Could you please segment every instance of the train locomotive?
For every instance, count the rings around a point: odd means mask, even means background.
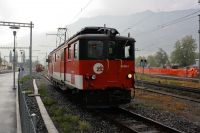
[[[134,75],[135,71],[134,67],[135,49],[135,41],[133,38],[120,36],[117,30],[113,28],[101,27],[85,27],[80,31],[58,47],[51,52],[50,53],[47,60],[48,64],[48,75],[51,80],[55,85],[60,87],[61,89],[66,90],[74,92],[70,94],[78,93],[82,98],[82,102],[87,105],[100,106],[117,106],[121,104],[129,103],[131,99],[131,90],[134,89]]]

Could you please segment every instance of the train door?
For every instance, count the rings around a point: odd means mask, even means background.
[[[60,56],[61,57],[60,60],[60,78],[62,82],[64,79],[64,49],[61,49]]]
[[[66,61],[66,56],[67,48],[65,48],[64,51],[64,62],[63,60],[64,66],[64,81],[66,81],[66,68],[67,70],[66,65],[67,62]]]

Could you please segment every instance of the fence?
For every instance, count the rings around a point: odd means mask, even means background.
[[[21,79],[21,75],[19,72],[18,79],[18,95],[19,105],[19,109],[21,121],[21,125],[22,133],[36,133],[36,126],[35,128],[36,122],[36,115],[34,114],[30,114],[28,107],[26,103],[25,96],[25,92],[22,91],[21,85],[19,81],[20,77]]]

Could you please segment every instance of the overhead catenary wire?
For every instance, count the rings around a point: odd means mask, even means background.
[[[200,10],[194,12],[179,18],[166,23],[160,26],[163,27],[174,24],[184,21],[185,19],[189,19],[194,17],[196,16],[190,17],[190,16],[194,15],[200,12]],[[191,18],[188,18],[189,17]]]
[[[144,17],[131,26],[126,28],[122,31],[122,34],[136,26],[147,20],[148,18],[152,17],[152,13],[151,15],[148,15]]]
[[[93,0],[89,0],[84,7],[82,7],[80,11],[71,19],[70,23],[72,23],[84,10],[91,4]]]
[[[200,12],[200,10],[199,10],[197,11],[196,11],[181,17],[173,20],[161,25],[157,26],[154,28],[148,31],[139,33],[139,34],[134,35],[136,36],[143,35],[149,33],[155,32],[162,29],[175,24],[185,21],[189,20],[195,17],[198,17],[196,16],[192,16],[195,15]]]

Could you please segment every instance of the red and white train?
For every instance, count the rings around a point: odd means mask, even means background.
[[[131,98],[131,90],[134,89],[134,77],[135,69],[134,71],[135,57],[134,47],[135,41],[133,38],[119,36],[117,30],[113,28],[99,27],[85,27],[83,29],[68,40],[50,53],[48,57],[48,74],[50,78],[55,85],[59,86],[63,89],[72,90],[79,93],[83,98],[84,103],[91,105],[95,105],[99,106],[102,105],[115,106],[126,103],[130,102]]]

